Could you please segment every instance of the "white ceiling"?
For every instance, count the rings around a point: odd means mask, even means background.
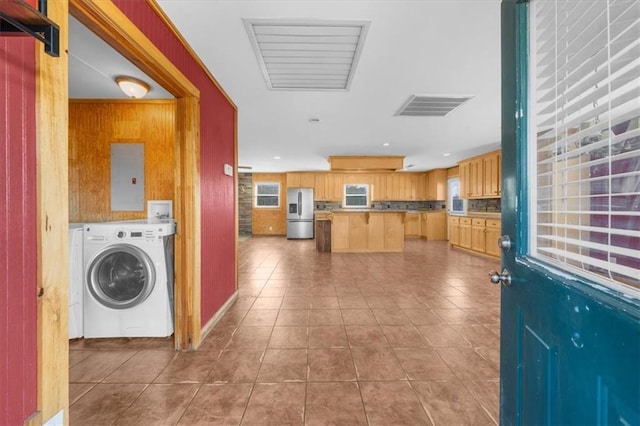
[[[238,107],[239,166],[252,166],[252,172],[279,172],[289,170],[328,170],[327,157],[331,155],[404,155],[406,169],[418,171],[453,166],[458,160],[499,148],[500,133],[500,0],[405,0],[385,1],[282,0],[278,1],[158,0],[159,4]],[[371,22],[353,80],[348,91],[269,90],[242,19],[263,19],[324,19],[367,20]],[[96,45],[83,49],[90,37],[74,38],[74,26],[70,36],[70,97],[119,97],[112,77],[123,73],[149,81],[153,87],[151,94],[160,95],[160,88],[146,77],[123,65],[113,58],[103,59]],[[394,115],[411,95],[473,96],[470,100],[444,117],[406,117]],[[116,93],[112,96],[99,96],[94,92],[77,95],[76,85],[89,70],[102,76],[103,83]],[[161,97],[171,97],[165,92]]]
[[[140,79],[148,83],[151,88],[146,97],[152,99],[173,98],[173,96],[133,64],[127,60],[74,18],[69,15],[69,98],[74,99],[125,99],[129,98],[120,90],[115,81],[115,77],[123,75]]]

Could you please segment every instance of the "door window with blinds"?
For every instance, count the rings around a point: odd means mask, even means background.
[[[529,141],[530,251],[532,256],[635,297],[640,295],[640,10],[637,1],[618,0],[582,1],[534,1],[530,3],[529,24]]]

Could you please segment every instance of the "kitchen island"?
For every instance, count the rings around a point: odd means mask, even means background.
[[[354,252],[402,252],[404,248],[404,224],[406,212],[395,210],[345,210],[332,210],[331,251],[339,253]]]

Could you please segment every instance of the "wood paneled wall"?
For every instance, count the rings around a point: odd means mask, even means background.
[[[69,221],[74,222],[95,222],[146,218],[146,201],[155,199],[174,200],[174,180],[175,100],[89,100],[71,100],[69,107]],[[144,143],[145,173],[145,211],[111,211],[110,202],[110,147],[111,143]]]
[[[254,206],[252,210],[252,229],[253,235],[286,235],[286,178],[286,173],[253,173],[254,195],[255,193],[255,184],[262,182],[280,182],[280,208],[257,208]]]

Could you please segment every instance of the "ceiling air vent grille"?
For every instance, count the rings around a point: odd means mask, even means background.
[[[400,116],[445,116],[456,108],[473,98],[473,96],[457,96],[435,95],[411,95],[407,101],[400,108],[395,115]]]
[[[247,31],[267,85],[270,89],[291,90],[348,90],[352,81],[370,21],[315,20],[311,21],[259,19],[243,19]]]

